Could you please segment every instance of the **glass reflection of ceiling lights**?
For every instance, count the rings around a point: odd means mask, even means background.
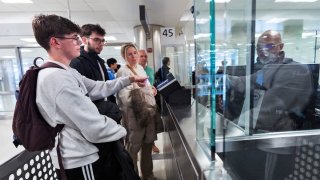
[[[197,24],[205,24],[210,21],[209,20],[208,18],[198,18],[196,21]]]
[[[303,39],[305,39],[311,37],[315,37],[316,36],[315,32],[302,32],[301,37]]]
[[[196,35],[194,35],[194,39],[197,39],[210,37],[211,33],[200,33]]]
[[[266,23],[271,23],[269,24],[274,23],[280,23],[285,21],[289,19],[286,18],[273,18],[271,19],[266,21]]]

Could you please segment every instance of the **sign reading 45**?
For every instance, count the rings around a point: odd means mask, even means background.
[[[161,36],[160,34],[161,38],[161,43],[164,44],[169,44],[174,43],[175,39],[175,28],[171,27],[163,27],[165,28],[161,28],[160,30]]]

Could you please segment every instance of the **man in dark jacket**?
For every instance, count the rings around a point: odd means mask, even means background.
[[[104,35],[106,34],[105,30],[99,25],[90,24],[86,24],[81,27],[81,36],[84,46],[81,47],[80,56],[72,60],[70,64],[71,67],[74,68],[80,73],[88,78],[95,80],[103,80],[105,81],[110,79],[107,72],[104,60],[97,55],[102,51],[105,43]],[[108,97],[109,101],[116,103],[115,96],[112,95]],[[97,100],[102,101],[103,100]]]
[[[164,57],[162,61],[162,67],[160,67],[156,73],[155,77],[156,79],[156,80],[155,84],[157,85],[162,82],[168,79],[168,76],[166,76],[170,73],[169,69],[170,71],[169,64],[170,66],[170,61],[169,57]]]

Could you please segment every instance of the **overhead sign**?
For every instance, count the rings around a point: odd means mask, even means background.
[[[163,27],[165,28],[161,28],[160,30],[161,36],[160,34],[161,39],[161,43],[162,45],[169,44],[174,44],[175,42],[175,28],[171,27]]]

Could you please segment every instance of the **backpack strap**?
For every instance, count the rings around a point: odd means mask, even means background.
[[[43,64],[38,68],[42,69],[49,68],[56,68],[65,69],[63,67],[55,63],[51,62],[47,62]]]
[[[62,180],[67,180],[67,178],[64,167],[62,160],[61,152],[60,147],[60,133],[64,126],[64,124],[58,124],[57,127],[59,130],[58,135],[57,133],[58,139],[57,149],[58,160],[60,171],[60,176]]]

